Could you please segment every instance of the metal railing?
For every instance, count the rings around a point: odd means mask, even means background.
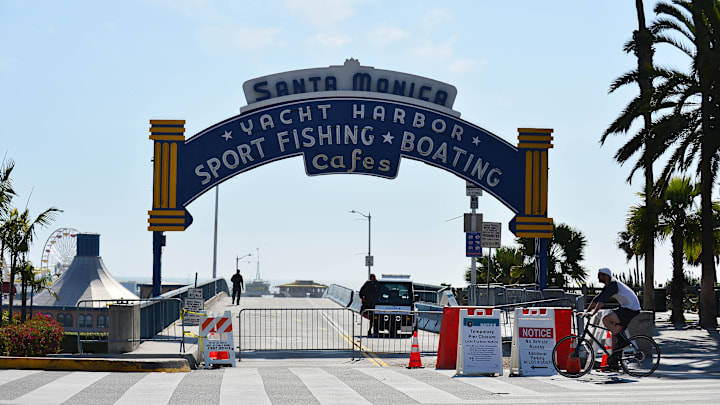
[[[97,333],[97,329],[92,326],[78,326],[77,330],[78,334],[77,344],[79,353],[83,353],[83,343],[98,342],[125,344],[130,344],[129,349],[124,351],[132,351],[135,345],[145,341],[178,342],[180,346],[180,353],[184,353],[184,326],[181,320],[182,302],[181,298],[159,298],[134,299],[79,300],[75,308],[77,320],[87,312],[101,308],[106,308],[105,320],[107,334]],[[127,314],[113,313],[112,306],[121,307]],[[122,316],[124,319],[114,319],[113,316]],[[157,325],[163,325],[158,331]]]
[[[420,352],[433,355],[437,353],[439,338],[439,333],[418,328],[418,322],[422,319],[428,319],[443,314],[436,311],[396,310],[367,309],[362,312],[359,345],[361,352],[386,353],[390,354],[411,353],[413,331],[418,331],[418,343]],[[371,324],[373,328],[372,334],[369,333]]]
[[[246,308],[241,310],[238,316],[238,334],[239,338],[238,359],[243,351],[299,351],[322,350],[338,350],[351,351],[354,360],[356,347],[355,336],[355,325],[358,315],[348,308]]]
[[[534,307],[543,306],[564,306],[577,309],[584,297],[581,296],[574,299],[566,297],[552,298],[526,302],[522,302],[509,304],[492,306],[493,308],[501,310],[501,328],[503,341],[508,341],[512,340],[512,336],[514,329],[514,312],[516,308]]]

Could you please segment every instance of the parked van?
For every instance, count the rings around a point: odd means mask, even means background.
[[[413,285],[409,275],[389,275],[383,274],[378,281],[378,292],[376,298],[374,307],[373,320],[376,326],[376,334],[385,333],[393,337],[401,335],[412,336],[414,325],[414,317],[412,314],[414,307],[414,298]]]

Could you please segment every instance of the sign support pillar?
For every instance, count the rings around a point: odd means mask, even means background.
[[[538,262],[539,260],[539,269],[538,286],[540,291],[541,291],[547,288],[548,276],[548,256],[547,258],[548,243],[549,239],[545,238],[536,239],[536,243],[540,242],[539,243],[539,251],[537,257]]]
[[[161,267],[162,247],[165,246],[165,239],[163,231],[153,231],[153,279],[152,296],[155,297],[161,295]]]

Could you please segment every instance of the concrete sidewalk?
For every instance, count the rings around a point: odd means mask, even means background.
[[[685,374],[689,373],[720,374],[720,331],[703,329],[698,326],[698,314],[686,313],[686,325],[674,325],[668,322],[670,312],[666,313],[656,313],[655,320],[655,333],[653,337],[660,347],[661,359],[659,370],[670,374],[677,373]]]

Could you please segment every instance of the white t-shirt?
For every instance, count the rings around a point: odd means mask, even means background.
[[[607,302],[611,297],[618,301],[622,308],[626,308],[635,311],[640,311],[640,304],[638,298],[632,290],[622,282],[612,279],[603,289],[597,299],[598,302]]]

